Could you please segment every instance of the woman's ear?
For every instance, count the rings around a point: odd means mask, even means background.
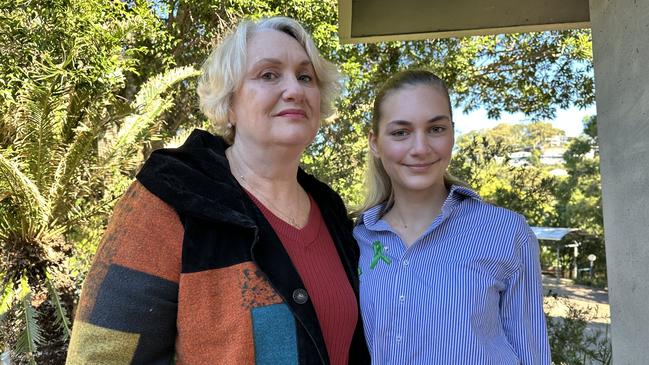
[[[378,151],[377,144],[377,137],[372,130],[371,132],[370,130],[368,137],[368,142],[370,149],[370,151],[374,157],[379,158],[380,158]]]
[[[234,113],[231,105],[229,105],[228,108],[227,114],[228,124],[235,126],[236,124],[235,120],[236,118],[235,113]]]

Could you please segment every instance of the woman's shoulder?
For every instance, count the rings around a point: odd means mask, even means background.
[[[183,217],[192,216],[221,221],[226,220],[237,221],[237,217],[248,216],[242,202],[245,198],[244,193],[230,172],[228,163],[224,153],[227,144],[220,138],[200,130],[195,130],[183,145],[177,148],[167,148],[154,151],[148,159],[137,175],[137,180],[152,193],[175,209]],[[246,219],[242,224],[251,225],[250,221]]]
[[[95,260],[98,262],[115,263],[131,269],[159,276],[172,281],[177,281],[179,273],[177,269],[180,264],[180,260],[184,229],[179,217],[174,209],[148,190],[139,182],[135,180],[116,205],[112,216],[104,234],[101,245]]]
[[[115,207],[113,215],[113,219],[122,219],[127,217],[131,219],[135,217],[143,217],[143,219],[168,222],[179,221],[179,218],[176,212],[172,207],[146,188],[140,181],[135,180],[129,187]],[[130,222],[124,222],[130,225]]]

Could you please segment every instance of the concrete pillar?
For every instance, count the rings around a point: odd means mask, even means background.
[[[647,364],[649,347],[649,7],[648,0],[590,0],[590,16],[593,35],[593,42],[599,141],[600,145],[604,220],[610,304],[612,321],[613,363],[617,365],[630,364]]]

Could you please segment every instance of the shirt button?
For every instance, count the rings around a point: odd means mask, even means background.
[[[400,295],[399,297],[399,301],[402,302],[406,301],[405,300],[405,296],[404,295]]]
[[[409,264],[409,260],[405,259],[404,261],[403,259],[403,264],[404,266],[408,266]]]
[[[401,342],[402,338],[401,335],[397,335],[396,337],[396,341],[399,342]]]
[[[293,300],[298,304],[303,304],[307,302],[308,300],[308,295],[305,289],[300,288],[295,290],[294,290],[292,294]]]

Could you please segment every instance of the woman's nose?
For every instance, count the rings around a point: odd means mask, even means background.
[[[305,94],[304,86],[300,82],[296,77],[287,77],[284,82],[284,86],[283,97],[287,100],[297,101],[301,102]]]

